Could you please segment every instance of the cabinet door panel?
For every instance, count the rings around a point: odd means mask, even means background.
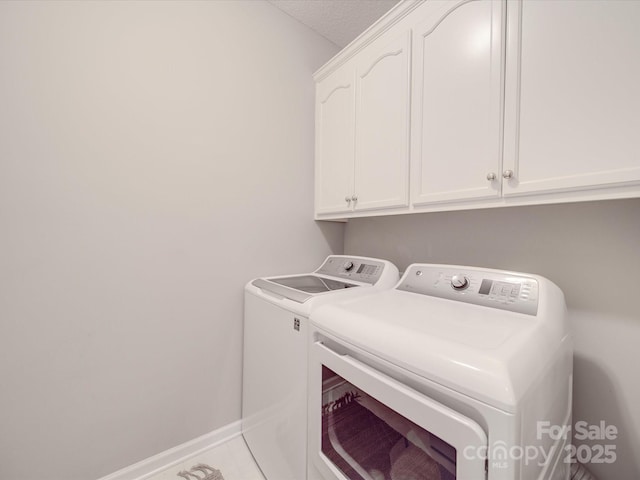
[[[345,65],[317,86],[316,97],[316,213],[329,213],[344,212],[351,209],[351,203],[345,201],[345,197],[353,195],[354,118],[355,103],[353,67],[344,69]]]
[[[354,208],[358,210],[404,206],[408,206],[409,122],[409,75],[410,35],[405,31],[398,35],[393,35],[389,41],[385,35],[377,44],[372,45],[358,62],[356,69],[357,89],[355,176],[355,186],[354,191],[357,196]]]
[[[412,202],[416,204],[496,197],[500,195],[500,182],[486,180],[489,173],[499,175],[501,148],[502,66],[504,2],[488,0],[467,2],[427,2],[424,7],[423,21],[414,28],[413,85],[414,96],[412,174]]]
[[[640,24],[640,1],[595,0],[582,2],[561,0],[546,2],[526,1],[510,3],[509,24],[515,35],[509,42],[507,80],[505,150],[505,168],[515,171],[515,177],[504,185],[504,195],[513,195],[638,184],[640,180],[640,64],[640,36],[637,29]]]

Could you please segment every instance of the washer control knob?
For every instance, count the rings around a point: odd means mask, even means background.
[[[452,288],[456,290],[463,290],[469,287],[469,280],[466,276],[462,275],[455,275],[452,277],[451,284]]]
[[[348,261],[344,263],[343,267],[345,271],[349,271],[353,269],[354,265],[354,263],[350,261]]]

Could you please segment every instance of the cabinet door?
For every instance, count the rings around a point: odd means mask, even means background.
[[[358,210],[408,206],[409,130],[409,81],[410,35],[404,27],[401,31],[390,31],[364,50],[358,58],[356,69],[356,92],[357,96],[356,111],[355,195],[354,209]]]
[[[500,196],[500,183],[497,179],[500,173],[501,131],[504,2],[489,0],[470,1],[429,1],[418,11],[422,22],[414,27],[413,81],[414,101],[412,140],[412,203],[416,205],[432,203],[495,197]]]
[[[347,63],[317,84],[316,91],[316,150],[315,171],[316,213],[337,213],[351,210],[353,190],[355,99],[355,85],[352,65]]]
[[[503,187],[505,196],[543,192],[559,192],[606,187],[623,187],[640,184],[640,52],[640,2],[608,0],[602,1],[529,1],[509,3],[509,39],[507,55],[505,126],[505,159],[504,168],[513,172],[513,177]]]
[[[441,202],[498,197],[500,193],[500,181],[487,178],[499,177],[501,158],[501,134],[503,39],[505,5],[503,1],[491,0],[463,1],[434,1],[427,2],[417,11],[420,22],[413,29],[413,83],[412,168],[412,203],[416,205]]]

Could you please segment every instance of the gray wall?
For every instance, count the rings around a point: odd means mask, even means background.
[[[345,253],[381,257],[395,262],[402,271],[411,263],[442,263],[480,266],[541,274],[553,281],[564,290],[575,341],[574,421],[583,420],[595,425],[603,420],[618,427],[620,434],[615,442],[595,442],[616,444],[617,461],[612,464],[592,464],[588,467],[603,480],[640,478],[640,460],[636,454],[640,449],[640,383],[638,379],[638,346],[640,342],[640,305],[637,291],[640,273],[640,199],[611,201],[394,216],[350,220],[345,229]]]
[[[336,47],[266,2],[0,2],[0,479],[85,480],[98,477],[230,423],[240,418],[242,317],[242,287],[248,279],[260,275],[304,271],[316,266],[329,252],[342,250],[342,225],[312,222],[314,86],[311,73],[336,52]]]

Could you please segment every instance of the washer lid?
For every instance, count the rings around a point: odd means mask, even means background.
[[[339,290],[361,286],[356,284],[309,274],[310,275],[302,275],[286,277],[278,277],[254,280],[252,284],[257,287],[297,302],[302,303],[308,300],[314,295],[335,290]]]
[[[276,298],[302,305],[308,306],[311,300],[318,300],[329,295],[336,298],[345,295],[346,291],[358,286],[368,287],[389,288],[396,284],[399,276],[397,267],[389,262],[384,260],[356,256],[330,255],[315,272],[292,275],[286,275],[257,279],[250,282],[246,287],[255,287]],[[366,289],[357,289],[358,292]],[[289,305],[294,307],[298,305]]]

